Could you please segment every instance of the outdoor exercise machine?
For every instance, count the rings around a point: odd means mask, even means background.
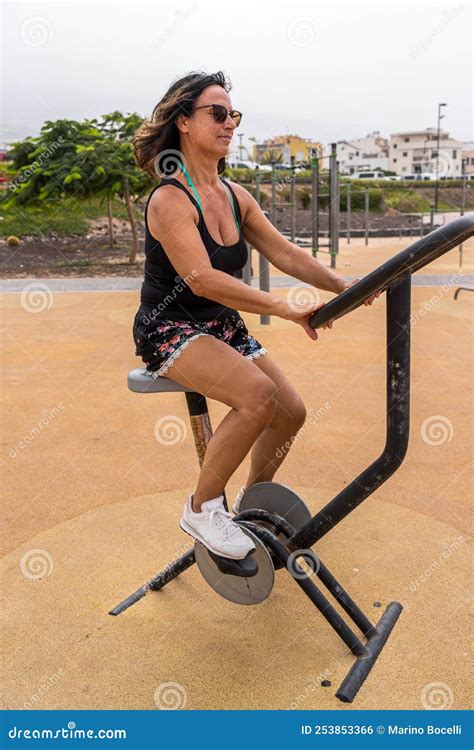
[[[268,597],[274,585],[275,570],[285,569],[309,598],[356,658],[351,668],[336,693],[338,700],[352,702],[383,648],[402,610],[402,605],[395,601],[389,603],[376,625],[371,622],[311,548],[386,481],[400,466],[407,452],[409,431],[411,277],[415,272],[474,235],[474,212],[433,231],[386,261],[373,271],[329,302],[311,317],[310,324],[315,330],[331,319],[335,320],[351,312],[377,291],[386,291],[386,419],[386,443],[381,455],[313,517],[301,498],[287,486],[273,482],[264,482],[253,485],[244,493],[236,521],[255,543],[256,551],[244,560],[233,560],[215,555],[199,542],[111,610],[109,614],[118,615],[144,597],[148,591],[158,591],[196,562],[203,577],[216,593],[237,604],[258,604]],[[181,391],[185,393],[198,459],[202,463],[212,431],[205,397],[165,377],[155,378],[139,367],[128,374],[129,390],[142,393]],[[316,578],[325,588],[362,634],[355,633],[316,584]],[[304,568],[297,561],[304,560]],[[224,492],[224,505],[228,508]]]
[[[317,257],[317,252],[327,252],[330,256],[331,268],[336,268],[336,261],[339,250],[339,215],[340,205],[339,166],[337,159],[337,144],[332,142],[330,154],[326,156],[317,156],[315,148],[311,150],[311,171],[312,189],[311,204],[312,226],[312,256]],[[319,238],[320,232],[320,206],[321,198],[328,198],[328,243],[321,243]],[[329,161],[329,166],[327,178],[327,193],[320,193],[320,164],[326,157]]]
[[[339,205],[340,201],[339,166],[337,159],[337,144],[332,142],[330,153],[324,156],[319,155],[316,148],[311,149],[308,160],[304,164],[295,165],[295,157],[291,155],[291,164],[288,168],[288,173],[279,175],[277,170],[275,160],[271,162],[272,170],[270,174],[271,190],[270,210],[267,215],[273,225],[277,226],[277,210],[285,207],[289,208],[290,218],[290,241],[295,243],[296,235],[296,173],[304,167],[310,168],[312,189],[311,196],[311,249],[313,257],[317,257],[317,252],[329,253],[331,267],[335,269],[339,246]],[[328,215],[328,225],[327,242],[320,242],[321,207],[322,199],[327,199]],[[255,199],[260,203],[260,187],[263,177],[257,165],[255,172]],[[277,200],[277,193],[285,187],[289,187],[290,201]],[[321,172],[321,165],[327,158],[329,167],[326,172]],[[321,188],[327,191],[321,193]]]

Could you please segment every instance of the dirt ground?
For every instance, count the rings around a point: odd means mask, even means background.
[[[403,615],[353,705],[342,704],[333,696],[354,659],[334,632],[284,571],[278,571],[272,595],[258,606],[244,607],[228,603],[209,588],[194,565],[160,592],[152,593],[117,619],[107,615],[109,609],[187,549],[190,541],[177,525],[188,494],[194,490],[198,466],[183,393],[140,395],[127,391],[127,372],[141,364],[134,354],[131,327],[139,292],[55,292],[40,313],[28,309],[18,294],[2,294],[2,337],[4,530],[2,534],[3,632],[2,707],[13,709],[155,709],[162,686],[173,683],[186,709],[417,709],[443,706],[458,709],[471,708],[469,630],[471,578],[472,461],[472,294],[462,292],[455,302],[452,288],[416,286],[412,292],[411,433],[408,454],[398,472],[315,546],[318,554],[374,623],[392,599],[403,603]],[[260,325],[259,315],[243,313],[247,326],[296,386],[311,416],[274,479],[295,488],[314,514],[381,453],[385,438],[385,298],[384,294],[370,307],[361,307],[313,340],[291,322],[273,317],[269,326]],[[339,273],[362,275],[407,244],[391,240],[340,247]],[[457,248],[423,269],[423,273],[455,275],[459,269]],[[231,501],[248,474],[249,456],[228,483],[227,494]],[[178,433],[176,442],[160,440],[158,422],[164,416]],[[214,429],[229,410],[224,404],[208,400]],[[474,239],[464,245],[464,273],[474,272]],[[287,295],[288,289],[274,289],[274,294]]]
[[[23,238],[19,247],[10,247],[4,238],[0,238],[0,265],[2,278],[37,278],[102,276],[106,277],[129,276],[142,276],[144,260],[144,223],[139,221],[140,249],[136,262],[131,265],[129,260],[132,238],[126,221],[115,220],[115,242],[113,248],[109,244],[106,217],[91,221],[90,234],[83,236],[61,237],[57,236],[27,237]],[[407,232],[411,228],[413,232],[413,241],[418,237],[419,221],[417,217],[370,213],[369,226],[373,229],[404,228],[407,236],[406,243],[410,242]],[[311,211],[299,210],[296,215],[296,232],[307,238],[311,228]],[[281,209],[277,212],[276,226],[282,233],[289,232],[291,224],[289,209]],[[363,216],[353,213],[352,230],[361,229],[363,225]],[[321,233],[327,230],[327,214],[322,214],[320,222]],[[345,228],[345,219],[341,215],[341,234]],[[341,236],[340,245],[346,244],[346,238]],[[320,241],[323,245],[328,240],[322,237]],[[378,242],[378,238],[371,238],[370,242]]]

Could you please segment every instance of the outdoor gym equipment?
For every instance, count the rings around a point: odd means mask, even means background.
[[[313,257],[317,257],[318,252],[327,253],[330,257],[330,266],[335,269],[339,250],[339,207],[340,199],[339,166],[337,159],[337,144],[332,142],[330,153],[324,156],[318,156],[317,149],[312,148],[309,155],[309,165],[311,172],[311,183],[312,187],[311,200],[311,250]],[[290,209],[290,241],[295,243],[296,235],[296,174],[302,165],[295,166],[295,157],[291,156],[291,164],[288,168],[290,175],[279,177],[275,168],[277,162],[271,161],[272,169],[270,177],[271,185],[271,197],[269,219],[277,227],[277,210],[286,207]],[[326,198],[328,219],[327,242],[320,241],[321,205],[322,198]],[[277,201],[276,197],[279,190],[288,185],[290,189],[290,201]],[[255,198],[260,204],[260,185],[262,177],[257,166],[255,174]],[[328,159],[327,172],[321,173],[321,164]],[[320,192],[321,187],[327,192]]]
[[[199,542],[110,611],[110,615],[118,615],[137,602],[150,590],[157,591],[196,562],[201,573],[210,586],[225,599],[240,604],[257,604],[268,597],[274,585],[276,570],[285,568],[354,655],[356,659],[335,695],[340,701],[351,702],[367,677],[390,634],[402,610],[402,604],[392,601],[374,626],[311,548],[389,478],[400,466],[407,452],[409,431],[410,357],[410,311],[412,274],[470,237],[474,234],[474,213],[463,216],[419,239],[333,299],[311,317],[310,324],[315,329],[332,319],[337,319],[356,309],[366,299],[378,291],[387,291],[386,316],[387,363],[386,368],[387,419],[386,442],[381,455],[313,517],[301,498],[288,487],[274,482],[264,482],[251,486],[243,496],[236,521],[255,543],[255,553],[244,561],[232,560],[215,555]],[[155,379],[143,369],[135,369],[128,374],[128,387],[133,391],[143,393],[184,391],[199,461],[201,463],[212,432],[205,397],[165,377]],[[315,583],[317,578],[353,622],[362,635],[355,633]],[[309,573],[298,564],[300,557],[310,567]]]
[[[315,150],[311,150],[311,168],[312,190],[311,208],[312,214],[312,253],[315,258],[318,252],[327,252],[330,256],[331,268],[336,268],[336,260],[339,249],[339,206],[340,198],[339,175],[339,164],[337,160],[337,144],[332,142],[330,155],[317,157]],[[329,222],[328,243],[321,243],[319,239],[320,229],[320,200],[324,197],[328,198],[328,218]],[[327,189],[328,193],[320,193],[320,183],[319,162],[327,158],[329,159],[329,167]]]

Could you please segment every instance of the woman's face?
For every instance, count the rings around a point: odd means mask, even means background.
[[[212,106],[208,108],[204,105],[221,104],[230,112],[233,108],[229,95],[220,85],[212,85],[204,89],[194,105],[201,108],[194,111],[191,118],[183,118],[181,126],[178,125],[181,133],[186,135],[186,140],[193,148],[207,153],[219,159],[225,157],[228,153],[233,133],[237,126],[229,114],[224,122],[220,123],[214,119]]]

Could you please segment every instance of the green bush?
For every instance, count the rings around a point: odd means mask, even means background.
[[[281,186],[280,185],[279,189],[276,189],[276,198],[277,202],[281,202],[283,203],[290,202],[291,196],[291,192],[289,187]]]
[[[78,235],[87,235],[91,219],[107,216],[107,204],[96,198],[86,199],[66,198],[49,203],[42,203],[41,206],[28,205],[17,207],[13,204],[8,207],[8,211],[3,211],[0,203],[0,236],[6,237],[13,234],[20,237],[30,235],[47,235],[55,233],[61,236]],[[118,199],[113,202],[113,216],[117,219],[127,219],[127,212],[123,203]],[[136,207],[135,212],[138,219],[143,218],[141,207]]]
[[[379,188],[374,187],[372,188],[368,188],[369,200],[369,211],[375,212],[379,212],[383,210],[383,200],[384,192]],[[350,199],[351,207],[351,211],[361,211],[365,210],[365,189],[351,187]],[[341,185],[340,192],[340,211],[347,211],[347,189],[345,189],[344,185]],[[326,206],[327,206],[329,198],[321,199],[326,201]]]
[[[425,213],[430,211],[431,201],[423,195],[413,190],[407,193],[406,190],[396,190],[392,191],[384,191],[384,201],[387,206],[403,213]]]
[[[296,193],[297,205],[300,204],[302,209],[305,210],[309,209],[311,205],[311,192],[307,190],[303,189],[297,189]]]
[[[236,182],[240,184],[253,183],[255,182],[255,174],[254,170],[246,168],[232,168],[227,165],[222,176]]]

